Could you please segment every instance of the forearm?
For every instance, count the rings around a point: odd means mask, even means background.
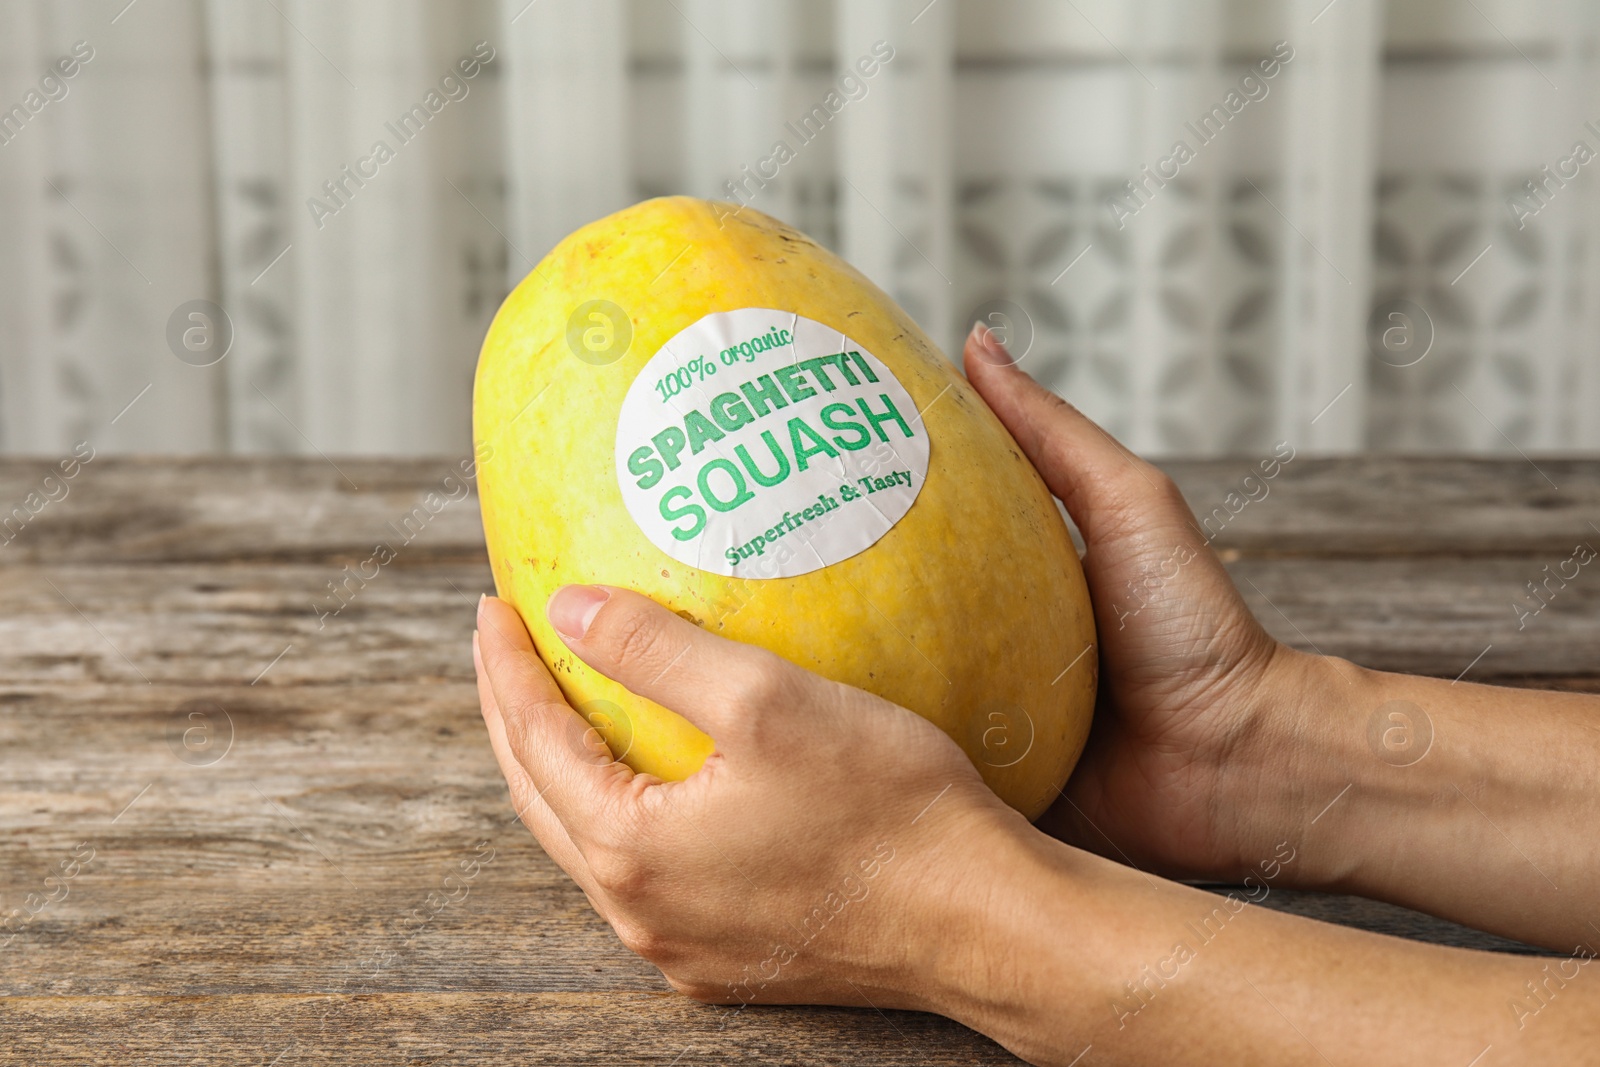
[[[1249,814],[1238,835],[1245,842],[1293,841],[1301,858],[1286,870],[1285,886],[1348,892],[1381,899],[1564,952],[1581,945],[1600,947],[1600,736],[1600,697],[1494,687],[1366,670],[1343,661],[1291,655],[1296,660],[1289,668],[1302,695],[1259,717],[1266,725],[1242,749],[1229,807]]]
[[[1001,889],[956,923],[966,950],[947,968],[929,1007],[985,1032],[1031,1062],[1043,1064],[1195,1064],[1269,1062],[1277,1064],[1471,1062],[1492,1044],[1501,1062],[1555,1062],[1562,1052],[1574,1056],[1600,1038],[1600,972],[1590,975],[1587,962],[1532,960],[1423,945],[1306,920],[1153,878],[1035,834],[996,855],[991,872]]]

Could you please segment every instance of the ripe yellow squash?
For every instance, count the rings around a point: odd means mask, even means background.
[[[638,771],[678,780],[696,771],[714,742],[682,718],[594,672],[567,650],[544,616],[547,597],[563,583],[606,583],[637,589],[711,632],[768,648],[806,669],[879,694],[937,723],[967,751],[991,788],[1032,819],[1054,800],[1083,749],[1097,687],[1093,619],[1083,575],[1069,533],[1045,485],[985,403],[912,320],[859,272],[796,230],[749,208],[675,196],[643,202],[584,227],[563,240],[504,301],[484,341],[475,384],[474,431],[483,519],[497,590],[519,610],[561,689],[622,760]]]

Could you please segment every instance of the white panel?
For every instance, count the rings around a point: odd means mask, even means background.
[[[951,110],[954,18],[951,4],[924,0],[864,0],[837,5],[835,73],[859,72],[858,63],[893,54],[865,84],[865,96],[847,100],[831,123],[838,135],[839,213],[840,250],[856,267],[904,304],[936,341],[948,349],[958,341],[960,328],[954,322],[951,233],[953,220]]]
[[[165,340],[169,315],[187,300],[213,298],[209,122],[202,64],[203,40],[197,6],[191,3],[135,6],[113,25],[102,4],[64,3],[45,7],[44,43],[52,58],[79,38],[87,41],[95,56],[73,81],[70,96],[42,112],[35,121],[46,183],[41,199],[49,205],[52,257],[72,274],[56,296],[58,317],[48,342],[62,392],[55,440],[84,439],[117,451],[190,452],[210,450],[222,442],[222,373],[218,367],[198,368],[179,361]],[[36,55],[30,67],[49,61]]]
[[[1297,54],[1280,77],[1289,113],[1284,189],[1273,207],[1282,214],[1281,259],[1283,263],[1278,435],[1298,448],[1326,452],[1356,451],[1364,441],[1366,409],[1366,322],[1369,305],[1380,20],[1377,0],[1339,0],[1314,24],[1293,26],[1289,42]]]
[[[839,189],[839,252],[883,289],[893,292],[896,251],[905,240],[896,228],[895,164],[893,157],[897,119],[889,74],[903,57],[909,21],[898,18],[903,5],[896,0],[849,0],[837,6],[835,64],[853,63],[857,57],[869,53],[875,41],[885,41],[896,49],[896,59],[878,77],[877,91],[859,107],[846,108],[837,120]]]
[[[441,42],[431,5],[415,0],[326,5],[300,0],[282,6],[295,33],[288,46],[291,144],[291,231],[304,372],[297,430],[308,448],[324,452],[433,453],[466,449],[466,400],[460,394],[449,322],[458,271],[441,227],[457,194],[444,179],[451,143],[449,128],[463,120],[460,111],[483,105],[482,92],[451,102],[439,89],[461,55],[451,54],[462,42]],[[393,153],[388,162],[372,164],[380,143]],[[370,178],[348,177],[343,168],[365,169]],[[444,103],[430,115],[429,94]]]
[[[790,222],[798,222],[796,180],[798,160],[817,153],[819,144],[802,144],[790,125],[812,104],[801,90],[801,27],[820,5],[814,0],[776,0],[758,5],[729,0],[688,0],[679,5],[685,70],[685,144],[682,190],[693,195],[747,205]]]
[[[1600,309],[1600,183],[1592,173],[1572,182],[1565,191],[1574,195],[1568,228],[1569,254],[1562,257],[1559,295],[1562,329],[1549,372],[1539,384],[1536,396],[1537,410],[1557,413],[1554,418],[1532,420],[1537,430],[1531,444],[1544,449],[1600,449]],[[1567,0],[1558,7],[1565,29],[1560,32],[1560,63],[1552,65],[1551,77],[1567,90],[1558,94],[1562,104],[1555,110],[1567,136],[1559,154],[1568,155],[1579,139],[1600,154],[1600,121],[1594,121],[1594,130],[1584,125],[1600,116],[1600,72],[1595,48],[1600,41],[1600,9],[1586,0]],[[1551,220],[1552,226],[1563,225],[1559,216]]]
[[[633,126],[628,109],[628,31],[621,0],[503,0],[499,7],[504,39],[505,119],[512,254],[509,270],[514,285],[569,231],[625,206],[631,200]]]
[[[11,453],[63,453],[70,444],[58,396],[52,321],[69,309],[62,305],[81,284],[49,250],[49,226],[54,222],[58,200],[45,181],[49,155],[45,124],[57,117],[54,108],[74,101],[70,81],[67,100],[47,105],[21,125],[9,124],[0,138],[0,233],[7,235],[0,243],[0,332],[0,447]],[[45,43],[39,2],[0,4],[0,109],[10,112],[36,84],[51,58]]]
[[[0,153],[0,448],[53,453],[84,437],[105,450],[453,453],[466,448],[473,360],[502,294],[561,236],[642,194],[670,191],[741,200],[801,226],[841,251],[953,350],[982,301],[1013,298],[1038,321],[1035,372],[1146,453],[1254,451],[1281,437],[1308,451],[1600,448],[1600,185],[1584,172],[1519,229],[1506,196],[1583,141],[1600,150],[1600,9],[1585,0],[1335,0],[761,0],[350,0],[169,0],[133,3],[21,0],[0,6],[0,114],[19,101],[76,39],[88,39],[96,56]],[[1297,50],[1283,74],[1132,218],[1111,218],[1106,194],[1161,158],[1278,38]],[[1366,346],[1373,301],[1402,293],[1434,314],[1439,349],[1415,368],[1388,368]],[[182,303],[217,300],[234,325],[233,349],[218,367],[189,366],[169,350],[167,321]],[[389,128],[482,41],[496,56],[412,136]],[[869,79],[840,80],[880,40],[896,54]],[[344,175],[382,140],[394,157],[360,180]]]
[[[285,48],[304,45],[280,13],[269,4],[241,4],[233,0],[206,0],[206,19],[212,70],[212,138],[221,304],[232,323],[235,339],[223,366],[227,378],[228,448],[245,453],[297,453],[306,447],[293,427],[304,420],[298,383],[302,370],[296,357],[295,277],[299,262],[291,243],[291,214],[304,210],[300,197],[291,193]]]

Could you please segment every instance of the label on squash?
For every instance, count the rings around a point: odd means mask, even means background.
[[[907,513],[921,490],[929,458],[928,432],[910,396],[881,360],[842,332],[791,312],[747,308],[709,314],[674,336],[646,363],[630,387],[619,412],[615,456],[621,494],[632,517],[651,542],[681,563],[722,575],[755,578],[794,577],[846,559],[876,543]]]

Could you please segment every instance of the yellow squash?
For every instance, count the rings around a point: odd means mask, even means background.
[[[628,692],[572,656],[545,619],[545,601],[563,583],[605,583],[637,589],[711,632],[764,646],[807,669],[878,694],[934,721],[964,747],[992,789],[1031,819],[1053,802],[1083,747],[1094,702],[1097,660],[1090,602],[1070,536],[1046,487],[983,401],[905,312],[860,273],[794,229],[748,208],[676,196],[647,201],[586,226],[564,239],[506,299],[486,336],[476,374],[474,428],[483,519],[497,590],[518,609],[563,692],[632,768],[673,780],[693,774],[713,748],[713,741],[675,713]],[[759,478],[854,463],[890,445],[902,450],[864,475],[859,466],[806,499],[745,521],[777,496]],[[785,325],[835,339],[805,366],[753,377],[785,352]],[[736,519],[745,523],[727,545],[696,545]],[[739,324],[758,321],[762,336],[741,339]],[[841,390],[801,402],[805,387]],[[753,446],[733,456],[734,439]]]

